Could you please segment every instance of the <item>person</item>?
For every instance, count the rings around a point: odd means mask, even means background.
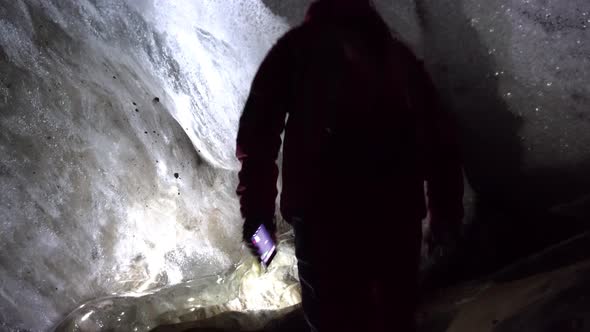
[[[370,0],[318,0],[310,6],[305,21],[285,34],[268,53],[255,76],[239,125],[236,153],[242,164],[237,191],[244,220],[243,235],[246,244],[260,223],[275,233],[275,206],[279,171],[277,160],[282,145],[282,185],[280,213],[293,226],[304,315],[312,331],[413,331],[418,289],[417,280],[422,239],[421,221],[429,210],[433,237],[460,228],[463,212],[463,180],[459,147],[449,117],[441,109],[432,83],[422,64],[408,48],[394,37]]]

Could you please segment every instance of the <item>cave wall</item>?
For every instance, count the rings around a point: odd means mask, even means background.
[[[580,202],[588,199],[590,185],[590,123],[589,119],[590,89],[586,83],[590,77],[590,37],[589,26],[590,4],[584,0],[565,3],[556,1],[499,2],[453,1],[416,1],[418,22],[422,26],[424,57],[448,109],[454,114],[460,126],[467,179],[475,194],[473,224],[465,239],[473,268],[492,269],[579,232],[588,227],[588,212],[580,208]]]
[[[252,76],[266,51],[287,27],[301,21],[309,1],[275,0],[197,3],[150,0],[132,1],[0,1],[0,329],[45,330],[80,303],[112,292],[139,291],[225,270],[239,259],[239,217],[234,193],[237,164],[233,157],[233,137]],[[377,0],[377,6],[394,30],[425,60],[448,110],[457,118],[463,140],[466,176],[469,182],[467,230],[463,261],[473,270],[491,269],[578,231],[589,221],[590,191],[590,127],[589,44],[590,4],[585,0],[475,1]]]
[[[225,271],[233,266],[242,256],[240,237],[241,220],[235,195],[237,162],[234,157],[234,139],[238,120],[253,74],[266,51],[287,26],[257,2],[250,0],[212,3],[145,0],[139,1],[77,1],[16,0],[0,2],[0,331],[47,331],[78,306],[89,300],[115,293],[137,292]]]

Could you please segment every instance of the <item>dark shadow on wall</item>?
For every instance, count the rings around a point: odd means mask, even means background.
[[[566,195],[564,189],[551,184],[550,180],[560,182],[556,176],[563,178],[565,171],[554,170],[541,176],[532,176],[522,171],[523,148],[519,134],[525,120],[515,114],[503,100],[495,73],[502,70],[471,24],[471,18],[463,14],[463,0],[449,1],[438,1],[416,0],[416,12],[423,30],[425,60],[445,105],[454,116],[459,124],[463,147],[466,176],[475,193],[474,219],[468,229],[455,263],[445,267],[445,271],[454,271],[438,279],[445,280],[454,280],[473,277],[491,272],[522,257],[530,254],[579,232],[586,227],[580,222],[574,222],[572,218],[553,214],[548,208]],[[498,51],[511,45],[493,45]],[[502,40],[509,41],[509,36],[504,36]],[[569,192],[575,197],[581,193]]]

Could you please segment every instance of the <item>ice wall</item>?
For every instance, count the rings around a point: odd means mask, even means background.
[[[239,237],[240,223],[234,196],[236,166],[233,143],[239,115],[255,69],[266,51],[286,26],[256,1],[86,1],[7,0],[0,4],[0,330],[47,330],[82,302],[112,293],[145,290],[227,270],[241,257]]]
[[[590,140],[589,104],[590,88],[587,83],[590,76],[590,4],[582,0],[568,2],[541,0],[479,2],[481,1],[417,1],[424,33],[424,51],[446,99],[450,101],[468,136],[476,142],[465,142],[475,185],[494,186],[508,194],[515,190],[511,196],[523,194],[529,188],[516,189],[522,183],[512,175],[538,176],[556,169],[567,170],[580,176],[589,175],[584,168],[590,160],[587,144]],[[564,194],[568,185],[575,184],[569,179],[562,179],[562,184],[552,187],[553,195]],[[485,180],[477,173],[485,174]]]
[[[476,194],[476,203],[472,213],[477,220],[473,233],[468,234],[470,262],[464,266],[493,269],[521,255],[525,255],[589,227],[588,211],[574,211],[572,203],[582,200],[590,193],[590,87],[587,83],[590,79],[590,3],[586,1],[525,0],[521,1],[423,1],[416,1],[416,12],[422,31],[423,54],[446,104],[456,117],[461,128],[467,177]]]

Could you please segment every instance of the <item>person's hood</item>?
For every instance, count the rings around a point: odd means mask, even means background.
[[[371,0],[320,0],[313,2],[307,12],[305,21],[346,21],[357,18],[366,17],[373,9]]]

